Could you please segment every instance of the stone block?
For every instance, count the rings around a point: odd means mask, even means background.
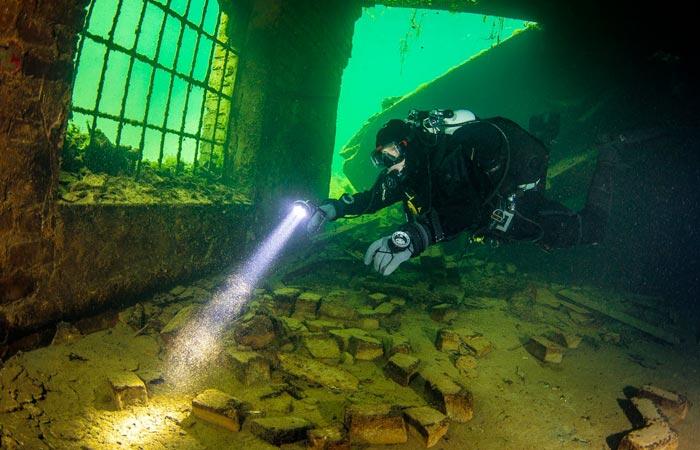
[[[395,305],[400,308],[404,307],[406,304],[406,300],[402,298],[398,297],[393,297],[388,301],[391,303]]]
[[[293,317],[298,318],[315,318],[322,298],[322,295],[310,292],[305,292],[296,298]]]
[[[301,321],[295,318],[289,317],[280,317],[276,319],[281,326],[282,333],[288,337],[292,337],[309,331],[309,328]]]
[[[430,316],[432,320],[439,322],[448,323],[454,320],[457,316],[457,311],[449,304],[444,303],[432,307],[430,312]]]
[[[644,420],[644,424],[647,425],[657,421],[666,421],[659,408],[651,399],[647,398],[638,397],[634,397],[630,399],[630,400]]]
[[[358,314],[356,310],[341,303],[336,301],[323,300],[318,311],[318,315],[323,318],[327,318],[344,321],[349,320],[353,320],[357,318]]]
[[[478,357],[483,357],[492,351],[493,347],[491,342],[483,336],[462,336],[462,342],[471,353]]]
[[[120,372],[108,375],[108,380],[111,388],[112,396],[116,408],[120,410],[131,406],[148,404],[148,397],[146,387],[143,381],[133,372]]]
[[[255,350],[263,348],[270,344],[274,340],[276,336],[272,321],[268,316],[257,314],[249,320],[235,326],[234,337],[237,343],[241,345],[247,346]]]
[[[439,411],[427,406],[409,408],[404,411],[405,420],[416,429],[424,439],[424,444],[428,449],[438,443],[441,438],[445,435],[448,430],[449,424],[449,419]]]
[[[253,352],[239,351],[235,349],[226,349],[226,356],[237,378],[245,385],[251,385],[259,383],[266,383],[270,381],[270,362],[257,353]]]
[[[394,313],[397,308],[398,307],[394,304],[390,302],[386,302],[381,304],[374,309],[375,314],[382,316],[390,315]]]
[[[666,421],[657,421],[641,429],[633,431],[624,436],[619,445],[617,450],[677,450],[679,442],[677,433],[672,430]]]
[[[283,315],[288,315],[292,313],[296,299],[301,294],[301,290],[296,288],[278,288],[273,291],[272,296],[272,301],[270,304],[276,314]]]
[[[183,329],[186,325],[192,321],[196,315],[199,309],[198,305],[190,304],[180,309],[175,315],[160,331],[160,335],[166,343],[171,343],[179,331]]]
[[[348,350],[356,360],[363,360],[370,361],[383,356],[383,347],[380,341],[370,336],[355,336],[350,336]]]
[[[398,444],[406,443],[408,438],[405,423],[401,411],[397,408],[384,404],[377,405],[359,404],[348,407],[345,414],[345,425],[348,430],[348,434],[352,443],[375,445]]]
[[[473,397],[472,393],[459,385],[446,375],[434,369],[429,368],[420,371],[420,377],[424,382],[424,388],[428,399],[450,418],[458,422],[467,422],[473,418]]]
[[[343,329],[344,325],[340,322],[336,321],[324,320],[319,319],[315,320],[305,320],[304,323],[310,332],[323,332],[335,329]]]
[[[282,417],[260,418],[250,421],[250,431],[257,437],[277,446],[301,441],[306,439],[307,433],[314,425],[302,417],[287,416]]]
[[[207,422],[227,429],[236,432],[240,430],[241,420],[241,411],[242,403],[237,399],[225,393],[215,389],[208,389],[195,397],[192,402],[192,412],[195,417]]]
[[[357,391],[359,384],[359,380],[353,375],[341,368],[337,367],[333,367],[315,360],[298,356],[291,354],[278,353],[278,357],[281,369],[288,374],[306,381],[313,384],[317,384],[328,388],[349,391]]]
[[[322,335],[310,335],[304,337],[302,341],[305,347],[314,358],[321,359],[331,359],[338,360],[341,352],[337,342],[333,337]]]
[[[386,376],[402,386],[408,386],[411,380],[418,370],[420,364],[420,360],[412,356],[400,353],[397,353],[390,358],[384,369]]]
[[[307,436],[308,443],[307,450],[350,450],[351,447],[349,439],[344,429],[338,425],[334,427],[330,427],[313,429],[308,431]]]
[[[373,293],[368,296],[369,301],[372,305],[377,306],[387,301],[388,297],[386,294],[382,293]]]
[[[459,334],[455,331],[450,329],[442,329],[438,331],[436,342],[436,348],[441,351],[448,352],[458,352],[460,348],[461,343],[461,339]]]
[[[553,341],[561,346],[565,348],[571,349],[575,349],[579,347],[582,340],[581,336],[576,335],[571,333],[566,333],[562,331],[556,331],[553,335]]]
[[[60,345],[69,344],[77,341],[82,338],[82,333],[73,325],[69,323],[61,321],[56,326],[56,331],[52,340],[51,345]]]
[[[350,338],[354,336],[360,337],[361,336],[368,336],[367,332],[361,329],[355,328],[349,328],[345,329],[330,330],[329,334],[337,340],[340,347],[344,351],[348,351],[349,349]]]
[[[667,418],[680,421],[685,419],[687,415],[689,407],[689,400],[684,396],[675,392],[666,390],[652,385],[643,385],[640,389],[636,396],[649,399],[655,403],[659,407]]]
[[[525,345],[526,350],[534,356],[544,362],[555,363],[561,363],[563,356],[564,349],[560,346],[542,336],[531,337]]]
[[[355,326],[358,328],[369,331],[378,330],[380,327],[380,323],[377,318],[367,317],[361,317],[355,322]]]
[[[385,355],[390,357],[397,353],[410,354],[412,350],[409,339],[402,335],[391,335],[382,339],[384,347],[384,351]]]

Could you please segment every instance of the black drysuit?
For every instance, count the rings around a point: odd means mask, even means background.
[[[410,233],[413,242],[417,244],[414,256],[429,245],[453,238],[463,231],[500,240],[529,240],[548,248],[560,247],[599,242],[602,238],[609,202],[609,176],[600,177],[594,197],[581,212],[576,213],[559,203],[546,198],[543,194],[546,181],[548,150],[542,142],[512,121],[499,117],[471,121],[450,135],[429,135],[413,136],[406,150],[406,166],[402,174],[382,172],[371,189],[333,201],[339,217],[372,213],[402,200],[408,221],[401,229]]]

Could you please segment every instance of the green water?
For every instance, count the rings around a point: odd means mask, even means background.
[[[495,45],[511,36],[515,30],[525,28],[525,21],[472,14],[429,10],[422,10],[378,6],[364,9],[361,17],[356,23],[351,57],[343,76],[339,102],[333,166],[333,174],[342,177],[342,159],[338,152],[358,130],[368,118],[382,110],[382,101],[387,98],[404,96],[478,53]],[[445,105],[424,105],[428,109]]]

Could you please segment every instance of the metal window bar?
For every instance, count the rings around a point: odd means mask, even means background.
[[[191,93],[193,84],[192,83],[188,83],[185,97],[183,114],[180,126],[181,131],[185,129]],[[189,74],[189,78],[193,78],[196,65],[196,55],[198,54],[202,35],[198,32],[194,50],[194,57]],[[183,135],[180,135],[178,142],[178,150],[176,158],[177,163],[176,166],[176,174],[180,169],[180,163],[183,144]],[[206,17],[206,12],[209,6],[210,0],[205,0],[202,17],[199,28],[203,28]],[[196,156],[195,154],[193,167],[196,171]],[[206,90],[203,93],[203,101],[205,100],[206,94]],[[216,45],[214,42],[212,45]]]
[[[197,135],[201,136],[204,119],[204,115],[206,107],[206,93],[205,91],[203,98],[202,104],[200,110],[200,115],[201,119],[199,124],[198,129]],[[210,63],[207,68],[206,79],[208,85],[210,79],[212,66],[216,48],[216,42],[212,46],[209,58]],[[195,172],[198,164],[198,154],[201,141],[197,141],[195,146],[194,167]],[[215,34],[218,35],[221,20],[217,22]],[[215,139],[215,134],[211,136]]]
[[[174,72],[169,75],[170,82],[168,90],[168,97],[163,122],[163,129],[167,125],[170,112],[170,108],[172,103],[172,94],[175,81]],[[175,70],[177,66],[186,26],[184,23],[181,23],[173,65]],[[158,161],[158,166],[160,167],[163,159],[166,134],[161,132],[161,138]],[[187,0],[185,14],[185,18],[189,13],[192,1],[192,0]],[[177,159],[176,168],[179,166],[180,161]],[[203,17],[206,16],[206,9],[203,14]],[[193,65],[197,64],[195,59]]]
[[[130,50],[113,41],[124,0],[119,0],[112,24],[107,39],[88,31],[96,1],[92,0],[89,7],[84,28],[81,32],[74,72],[74,84],[77,73],[85,40],[90,39],[106,47],[94,110],[73,105],[71,110],[93,117],[92,126],[90,130],[90,140],[94,138],[98,118],[110,119],[118,123],[116,145],[120,146],[123,128],[126,124],[142,128],[137,166],[137,175],[142,165],[146,129],[158,130],[162,134],[158,162],[158,166],[162,164],[164,142],[166,133],[178,135],[177,168],[180,166],[183,138],[189,138],[196,141],[193,165],[196,170],[198,159],[198,151],[201,141],[213,146],[222,145],[229,141],[227,134],[224,140],[216,139],[215,131],[211,139],[201,136],[207,93],[217,96],[217,122],[221,97],[231,102],[232,96],[224,94],[223,90],[227,64],[225,62],[219,89],[210,86],[210,80],[213,57],[218,44],[225,50],[227,62],[229,53],[238,54],[231,46],[218,38],[223,11],[219,11],[213,35],[205,31],[204,26],[212,0],[206,0],[200,23],[196,24],[187,19],[191,6],[192,0],[188,0],[185,15],[181,15],[170,8],[172,0],[163,5],[154,0],[143,0],[143,8],[140,15],[133,46]],[[125,86],[118,116],[100,111],[99,105],[102,98],[110,52],[121,52],[130,57]],[[136,59],[152,67],[143,121],[125,118],[126,103],[134,64]],[[163,16],[156,51],[153,59],[137,52],[138,42],[147,8],[149,4],[158,8],[163,12]],[[154,84],[155,75],[158,68],[170,75],[170,83],[163,126],[159,126],[148,123],[148,117]],[[169,17],[173,17],[181,23],[180,34],[172,69],[158,62],[166,24]],[[175,76],[187,82],[187,90],[182,119],[179,130],[167,127],[168,115],[172,98],[172,92]],[[184,32],[187,25],[197,33],[196,43],[189,75],[177,72],[177,65]],[[185,131],[185,127],[190,95],[193,85],[203,89],[202,107],[200,111],[198,131],[194,134]],[[203,82],[193,78],[202,36],[210,40],[212,47],[209,57],[206,75]]]

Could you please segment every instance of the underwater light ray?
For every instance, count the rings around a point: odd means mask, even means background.
[[[228,278],[212,299],[195,318],[185,325],[172,342],[167,356],[164,377],[174,385],[183,388],[193,384],[202,376],[203,368],[217,357],[221,344],[221,337],[226,327],[240,312],[245,304],[250,298],[255,285],[271,266],[298,226],[307,216],[306,210],[295,207],[259,247],[240,269]]]

